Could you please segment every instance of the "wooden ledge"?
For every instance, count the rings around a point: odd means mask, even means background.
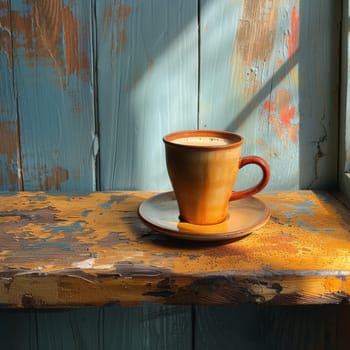
[[[258,196],[271,208],[272,216],[267,225],[245,238],[235,242],[223,244],[202,244],[170,239],[145,227],[138,218],[136,212],[138,205],[152,193],[139,192],[94,193],[85,195],[57,195],[42,193],[31,193],[1,194],[0,202],[0,305],[11,307],[70,307],[112,304],[132,304],[146,302],[173,304],[219,304],[232,303],[315,304],[348,302],[350,298],[350,235],[349,231],[350,211],[330,193],[316,193],[309,191],[268,193]]]

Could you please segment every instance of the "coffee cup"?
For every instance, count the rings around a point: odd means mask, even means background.
[[[179,220],[198,225],[206,225],[217,224],[224,221],[228,215],[229,202],[256,194],[266,186],[270,177],[269,167],[265,160],[257,156],[249,156],[241,157],[241,147],[244,139],[239,135],[231,132],[211,130],[194,130],[175,132],[164,136],[167,170],[178,204],[180,216]],[[262,178],[257,185],[241,191],[233,191],[239,169],[249,164],[256,164],[262,169]]]

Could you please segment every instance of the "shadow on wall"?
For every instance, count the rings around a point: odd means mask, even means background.
[[[98,3],[97,13],[98,23],[97,49],[98,53],[99,104],[101,151],[101,190],[124,189],[157,190],[170,188],[165,166],[164,146],[162,140],[163,135],[175,130],[197,128],[198,42],[197,11],[196,1],[179,0],[175,1],[152,0],[138,3],[127,1],[122,3],[106,1]]]

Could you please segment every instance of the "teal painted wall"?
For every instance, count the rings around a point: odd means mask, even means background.
[[[0,0],[0,18],[1,108],[0,185],[3,190],[87,191],[124,189],[165,190],[170,188],[165,166],[162,135],[176,130],[201,128],[224,129],[240,133],[245,139],[244,154],[257,154],[265,158],[271,166],[272,176],[268,189],[322,188],[333,186],[336,180],[338,114],[340,19],[340,1],[323,0],[316,2],[293,0],[190,0],[152,0],[139,2],[134,0],[67,1]],[[243,187],[256,181],[260,171],[252,166],[242,170],[238,186]]]
[[[268,189],[326,188],[335,186],[337,177],[338,114],[341,1],[261,0],[55,0],[45,1],[23,0],[0,0],[0,190],[87,191],[129,189],[162,191],[170,188],[164,162],[163,134],[184,129],[223,129],[241,133],[245,139],[243,154],[259,154],[270,163],[272,174]],[[337,342],[335,332],[339,319],[339,308],[261,308],[247,305],[222,309],[146,305],[138,308],[111,307],[95,309],[43,311],[0,311],[0,337],[6,349],[193,349],[234,348],[242,349],[293,348],[331,348]],[[257,181],[260,172],[249,166],[240,175],[238,187],[242,188]]]

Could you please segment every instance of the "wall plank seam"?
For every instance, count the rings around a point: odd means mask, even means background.
[[[201,128],[200,127],[200,94],[201,78],[200,80],[201,74],[201,0],[197,0],[197,129]]]
[[[9,54],[11,55],[11,64],[10,69],[12,69],[12,80],[13,90],[15,101],[15,109],[16,117],[15,115],[16,132],[17,154],[17,175],[18,183],[17,188],[20,192],[24,190],[23,180],[22,163],[21,140],[20,126],[20,122],[19,113],[20,115],[19,106],[18,93],[15,76],[16,76],[14,60],[14,37],[13,35],[14,31],[12,17],[12,0],[9,0],[9,17],[10,21],[11,41],[11,49]]]
[[[97,42],[98,38],[97,23],[97,9],[96,0],[91,0],[92,26],[91,34],[92,36],[91,40],[92,44],[92,73],[94,105],[94,126],[95,132],[93,145],[94,169],[95,176],[94,183],[94,191],[101,191],[100,171],[101,173],[100,164],[100,149],[99,145],[100,141],[99,99],[98,94],[98,63]]]

